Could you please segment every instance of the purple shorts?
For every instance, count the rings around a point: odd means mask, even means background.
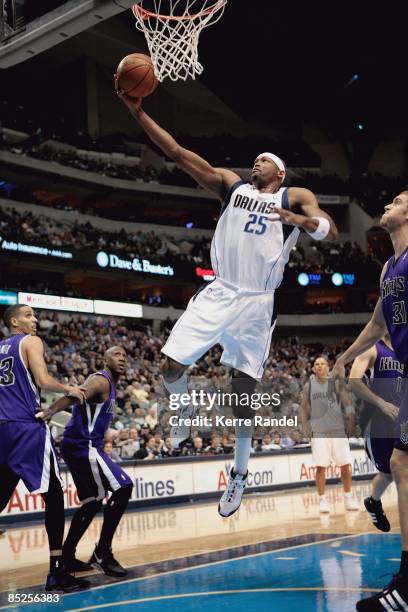
[[[72,475],[77,491],[78,497],[82,504],[86,503],[93,500],[100,500],[104,498],[109,490],[113,492],[124,486],[133,485],[132,481],[122,468],[114,462],[101,448],[89,447],[62,439],[61,448],[62,455]]]
[[[56,475],[63,486],[59,472],[53,440],[48,427],[41,421],[36,422],[24,421],[0,421],[0,466],[5,466],[21,478],[30,493],[46,493],[49,488],[51,464],[53,460]]]

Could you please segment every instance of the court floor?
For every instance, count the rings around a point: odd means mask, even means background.
[[[113,545],[118,557],[130,570],[127,581],[118,582],[97,574],[91,575],[92,587],[89,591],[64,596],[60,604],[37,604],[12,607],[7,602],[9,592],[38,593],[47,568],[47,541],[42,525],[10,528],[0,540],[0,609],[49,610],[137,610],[141,612],[209,610],[217,611],[229,606],[248,612],[263,609],[289,612],[293,610],[328,612],[345,612],[354,610],[356,601],[382,587],[398,568],[400,543],[397,516],[395,487],[391,488],[384,498],[384,505],[393,527],[391,534],[382,534],[374,529],[364,509],[358,512],[345,512],[341,487],[329,487],[330,515],[319,516],[314,489],[302,489],[289,492],[247,496],[239,514],[227,520],[217,516],[215,502],[138,512],[127,512]],[[91,553],[100,522],[99,518],[85,536],[77,555],[84,560]],[[360,502],[370,492],[370,482],[354,486],[354,495]]]

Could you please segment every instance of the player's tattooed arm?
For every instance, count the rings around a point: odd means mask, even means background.
[[[353,393],[359,398],[381,409],[385,414],[395,420],[399,411],[398,407],[389,402],[386,401],[378,395],[373,392],[362,380],[366,370],[372,367],[376,359],[377,353],[375,346],[372,347],[356,358],[353,363],[350,373],[349,385]]]
[[[38,387],[43,390],[57,393],[61,393],[72,396],[78,401],[82,403],[84,399],[84,393],[80,388],[60,383],[49,374],[44,358],[44,346],[42,340],[36,336],[28,336],[22,344],[22,354],[25,364],[31,372]]]
[[[288,188],[288,197],[291,210],[290,211],[283,209],[278,213],[283,217],[282,221],[302,228],[306,231],[311,234],[317,230],[319,226],[319,218],[325,218],[329,223],[330,228],[324,240],[332,241],[336,239],[338,235],[338,230],[332,218],[324,211],[320,208],[316,197],[314,193],[308,189],[293,187]]]
[[[302,429],[304,436],[310,438],[312,434],[310,423],[310,398],[309,400],[310,392],[310,385],[308,381],[304,386],[303,389],[300,408],[299,413]]]
[[[142,108],[141,103],[141,99],[135,99],[118,90],[116,76],[115,78],[115,88],[118,95],[122,100],[130,111],[133,116],[154,144],[160,148],[162,152],[172,160],[183,170],[187,173],[203,188],[221,200],[223,200],[229,189],[234,183],[240,180],[240,177],[234,172],[230,170],[221,168],[215,168],[204,159],[195,153],[182,147],[170,134],[156,123]]]
[[[97,403],[105,401],[109,395],[109,383],[105,377],[93,375],[87,379],[83,385],[80,388],[84,396],[86,402]],[[53,416],[59,412],[69,409],[71,405],[78,402],[77,398],[70,396],[65,396],[56,400],[47,408],[37,413],[36,416],[46,422],[50,421]]]

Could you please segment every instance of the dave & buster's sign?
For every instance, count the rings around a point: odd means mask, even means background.
[[[97,267],[107,270],[135,273],[165,277],[174,277],[189,280],[202,280],[206,281],[214,279],[214,272],[210,269],[205,269],[189,263],[180,263],[174,264],[165,260],[158,263],[144,257],[137,257],[131,258],[114,253],[103,251],[81,250],[56,248],[52,245],[36,245],[6,240],[0,237],[0,255],[3,253],[33,256],[49,259],[57,259],[74,264]]]

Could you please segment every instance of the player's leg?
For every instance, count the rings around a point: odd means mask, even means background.
[[[162,373],[166,390],[171,397],[174,414],[179,417],[177,424],[172,427],[171,435],[174,448],[190,436],[191,427],[184,425],[184,420],[193,417],[199,407],[183,403],[183,397],[188,393],[186,369],[218,342],[223,330],[228,325],[228,319],[231,313],[231,308],[236,298],[236,292],[223,286],[219,281],[215,280],[197,293],[190,301],[186,310],[176,323],[162,351],[167,357],[162,367]]]
[[[178,424],[171,427],[170,435],[172,442],[174,448],[178,448],[180,444],[190,436],[191,428],[184,425],[184,420],[193,417],[195,412],[194,406],[190,404],[184,405],[181,400],[182,396],[186,397],[188,393],[188,379],[185,373],[188,366],[179,363],[167,356],[162,366],[162,372],[164,386],[172,403],[173,409],[176,408],[178,419]]]
[[[390,461],[394,445],[394,440],[390,438],[376,438],[366,437],[366,452],[372,462],[380,472],[372,480],[372,492],[371,496],[364,499],[364,505],[375,527],[384,532],[390,531],[390,524],[383,509],[381,498],[384,492],[393,480],[391,472]]]
[[[343,487],[344,495],[344,502],[346,510],[355,511],[359,510],[359,506],[357,502],[353,499],[352,494],[352,467],[350,463],[340,466],[341,474],[341,479]]]
[[[128,484],[114,491],[107,502],[104,511],[104,517],[99,541],[91,558],[90,563],[94,566],[103,571],[106,575],[114,577],[125,577],[127,573],[126,569],[122,567],[114,557],[112,551],[112,541],[117,528],[122,517],[125,511],[132,493],[133,484]]]
[[[319,513],[330,513],[330,508],[325,496],[326,482],[326,468],[331,464],[331,439],[318,434],[317,434],[311,438],[311,449],[313,462],[316,467],[315,479],[317,492],[319,497]]]
[[[235,418],[250,419],[251,425],[237,425],[235,431],[236,436],[234,466],[230,473],[228,486],[220,501],[219,512],[222,516],[229,516],[238,510],[246,483],[248,464],[251,450],[253,429],[253,418],[256,413],[251,407],[252,402],[247,400],[253,395],[257,382],[261,380],[269,354],[272,336],[276,321],[274,293],[260,295],[238,295],[235,301],[231,321],[223,331],[221,342],[224,348],[221,360],[223,364],[233,368],[232,385],[233,397],[238,399],[233,406],[233,413]]]
[[[402,553],[400,570],[400,574],[404,576],[408,584],[408,448],[405,450],[395,448],[391,458],[391,466],[392,474],[396,484],[398,493],[398,504],[402,544]]]
[[[113,491],[105,506],[103,522],[100,537],[89,563],[107,575],[118,578],[126,576],[127,572],[114,557],[112,551],[112,542],[114,534],[125,511],[132,493],[133,488],[133,484],[130,478],[124,470],[110,459],[110,457],[99,448],[95,456],[98,465],[101,481],[106,491]]]
[[[73,516],[67,536],[64,543],[63,550],[64,565],[71,571],[85,571],[91,568],[90,564],[76,558],[76,549],[80,540],[101,507],[109,485],[103,481],[96,457],[96,449],[91,449],[63,440],[61,444],[61,452],[73,479],[81,505]]]
[[[79,542],[91,523],[93,519],[102,506],[102,499],[90,499],[84,503],[77,509],[72,518],[69,530],[63,546],[63,554],[64,564],[68,571],[76,572],[85,571],[92,569],[91,565],[76,558],[76,549]]]
[[[257,381],[253,378],[242,372],[234,371],[231,383],[234,401],[233,406],[233,414],[235,418],[242,419],[249,419],[251,424],[238,424],[235,428],[235,434],[236,438],[234,456],[234,468],[230,470],[228,485],[221,498],[218,509],[220,515],[224,517],[230,516],[237,511],[240,506],[247,479],[248,469],[248,464],[251,451],[253,428],[253,419],[255,412],[248,405],[248,400],[253,394]]]
[[[89,587],[89,581],[82,579],[75,578],[69,574],[63,563],[63,558],[62,554],[65,520],[63,492],[59,478],[57,477],[53,461],[51,461],[50,473],[48,491],[42,494],[45,505],[45,525],[49,542],[50,554],[50,570],[47,578],[46,591],[61,590],[65,592],[70,592]]]
[[[353,461],[350,449],[349,441],[344,431],[339,431],[335,437],[331,438],[331,454],[335,465],[340,467],[341,479],[343,487],[345,509],[349,511],[355,511],[359,510],[359,504],[354,499],[352,495],[352,465]]]
[[[402,544],[401,560],[400,565],[399,572],[395,574],[391,582],[381,591],[372,597],[358,601],[356,607],[359,612],[372,612],[388,610],[408,610],[408,446],[401,441],[397,441],[390,462],[392,474],[397,486],[398,496],[398,504]]]
[[[30,493],[41,493],[45,504],[45,525],[49,541],[50,555],[50,571],[47,577],[46,590],[70,592],[89,587],[89,581],[75,578],[68,573],[62,562],[62,548],[65,520],[63,490],[51,434],[48,427],[39,422],[32,424],[27,424],[23,427],[16,427],[10,428],[10,435],[12,442],[8,458],[8,467],[20,476]]]
[[[8,467],[3,465],[4,466],[0,466],[0,512],[2,512],[7,505],[21,477],[16,474]]]

